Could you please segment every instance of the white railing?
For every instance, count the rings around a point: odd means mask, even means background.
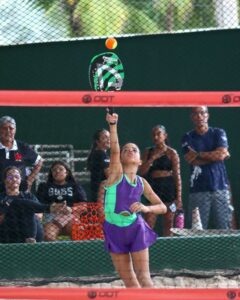
[[[44,162],[42,168],[38,174],[36,178],[35,184],[37,189],[40,182],[46,181],[49,170],[53,162],[58,160],[63,161],[68,164],[73,174],[77,181],[81,183],[88,183],[90,180],[90,176],[89,172],[86,168],[86,163],[89,150],[74,149],[73,145],[69,144],[39,144],[35,145],[32,145],[33,149],[44,159]]]

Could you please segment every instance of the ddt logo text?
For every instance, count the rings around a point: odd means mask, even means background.
[[[92,103],[90,102],[99,103],[112,103],[114,98],[114,95],[97,95],[93,97],[91,95],[87,94],[82,97],[82,102],[85,103]]]
[[[116,298],[118,297],[119,291],[114,291],[110,290],[100,291],[92,290],[94,291],[89,291],[88,294],[88,298],[91,299],[103,298],[103,299],[107,298],[111,299],[112,298]]]
[[[222,97],[222,102],[226,104],[233,102],[236,103],[236,102],[240,102],[240,95],[227,94]]]

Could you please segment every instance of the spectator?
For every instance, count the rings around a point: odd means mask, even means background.
[[[8,116],[4,116],[0,118],[0,171],[0,175],[2,175],[4,169],[9,166],[14,166],[18,167],[21,171],[22,175],[22,181],[20,189],[23,191],[30,190],[35,178],[37,174],[40,170],[43,162],[42,158],[33,150],[31,149],[29,145],[21,141],[15,140],[16,128],[16,122],[12,117]],[[33,168],[30,174],[28,173],[29,169],[28,166]],[[3,187],[1,189],[3,192]]]
[[[102,189],[100,188],[102,181],[106,180],[108,176],[109,170],[109,155],[106,153],[110,146],[110,136],[109,132],[105,129],[100,129],[95,132],[93,139],[93,143],[87,161],[87,167],[91,174],[91,180],[90,184],[91,192],[91,202],[95,202],[102,197],[101,193]]]
[[[163,223],[163,236],[168,236],[172,234],[170,230],[173,226],[173,223],[176,210],[182,208],[181,190],[181,185],[180,164],[179,157],[176,151],[168,145],[166,128],[162,125],[157,125],[152,128],[152,138],[154,145],[144,151],[142,164],[139,168],[139,174],[146,178],[154,191],[164,203],[167,207],[167,213],[161,216]],[[151,228],[154,228],[157,216],[151,213],[145,214],[145,218]]]
[[[55,241],[60,234],[65,234],[71,236],[72,230],[72,219],[71,208],[74,203],[82,202],[86,202],[87,200],[86,194],[84,190],[81,185],[77,184],[74,178],[70,168],[64,162],[60,161],[55,161],[52,165],[49,171],[47,182],[40,184],[37,191],[37,196],[40,202],[48,204],[57,203],[61,203],[65,201],[67,206],[69,209],[69,214],[63,214],[60,213],[56,214],[45,214],[43,222],[44,224],[44,228],[45,240],[50,241]]]
[[[34,195],[28,192],[24,192],[20,191],[21,177],[21,172],[18,168],[14,166],[6,168],[3,172],[3,183],[4,181],[5,192],[0,194],[0,242],[3,243],[36,242],[36,231],[37,229],[36,224],[35,213],[37,212],[41,213],[45,211],[54,211],[57,205],[59,211],[65,212],[65,204],[51,205],[53,206],[48,205],[40,204]]]
[[[228,141],[224,129],[209,127],[208,123],[209,117],[208,109],[205,105],[192,108],[191,113],[191,118],[194,125],[194,129],[186,133],[182,139],[182,147],[185,159],[190,165],[190,184],[189,207],[189,218],[191,223],[192,210],[197,207],[199,208],[200,216],[203,228],[204,229],[208,228],[210,216],[210,212],[212,212],[213,221],[214,228],[219,229],[228,229],[230,224],[230,213],[229,209],[230,201],[230,195],[228,178],[224,162],[225,159],[229,158],[228,145]]]
[[[16,122],[12,117],[8,116],[4,116],[0,118],[0,192],[4,192],[4,185],[2,179],[3,170],[9,166],[15,166],[21,170],[22,178],[20,189],[22,191],[30,191],[35,178],[37,174],[40,170],[43,162],[42,158],[33,150],[32,150],[28,144],[15,139],[16,129]],[[43,241],[43,229],[39,219],[40,215],[36,215],[37,229],[37,241]],[[29,171],[29,167],[33,168],[32,169],[31,174]]]

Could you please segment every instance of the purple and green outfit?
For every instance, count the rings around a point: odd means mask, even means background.
[[[129,209],[132,203],[136,202],[140,202],[144,187],[143,186],[142,177],[136,176],[135,184],[131,182],[128,177],[124,174],[119,181],[112,185],[105,188],[106,192],[105,193],[104,203],[105,221],[103,227],[105,238],[105,247],[107,251],[114,253],[126,253],[140,251],[146,249],[156,241],[157,235],[148,225],[144,220],[140,214],[132,213]]]

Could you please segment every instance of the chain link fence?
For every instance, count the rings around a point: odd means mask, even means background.
[[[239,0],[109,0],[0,0],[0,46],[77,39],[87,39],[110,36],[169,33],[222,29],[239,28]],[[103,250],[103,239],[102,224],[104,219],[102,207],[88,194],[88,201],[79,201],[68,210],[58,214],[52,222],[47,222],[47,217],[51,217],[47,208],[36,206],[26,207],[21,201],[14,208],[14,198],[1,206],[0,221],[1,253],[5,263],[0,274],[0,283],[7,279],[17,279],[46,278],[51,279],[57,277],[63,280],[84,276],[90,276],[85,281],[92,282],[94,276],[109,275],[116,277],[109,258]],[[216,214],[209,207],[201,206],[203,196],[206,204],[210,202],[212,196],[207,193],[197,193],[193,207],[185,207],[185,221],[178,217],[184,217],[183,213],[170,205],[172,201],[168,203],[168,218],[146,219],[160,237],[158,241],[151,251],[151,269],[153,274],[169,271],[171,275],[193,271],[203,272],[203,276],[208,276],[205,271],[221,269],[223,273],[239,274],[239,234],[229,185],[223,192],[218,191],[215,196],[223,201],[217,206],[221,220],[216,220]],[[70,148],[64,151],[59,145],[44,149],[42,144],[35,148],[45,159],[45,164],[38,176],[39,182],[46,181],[51,162],[62,160],[70,165],[71,170],[80,184],[89,183],[90,175],[86,165],[88,151]],[[47,192],[60,202],[67,196],[73,196],[70,184],[63,189],[56,186],[48,186]],[[169,227],[168,238],[162,238],[165,225]],[[195,179],[202,174],[194,167],[193,174]],[[204,152],[194,153],[204,160]],[[11,214],[5,223],[5,217],[9,210]],[[34,236],[28,233],[32,227]],[[220,222],[225,225],[215,226]],[[183,168],[187,166],[181,161]],[[46,232],[50,233],[46,239]],[[36,216],[35,213],[44,213]]]
[[[104,236],[103,232],[104,214],[101,199],[92,198],[92,191],[88,191],[87,201],[74,192],[76,185],[72,180],[63,185],[58,183],[60,173],[65,174],[65,167],[68,163],[71,172],[77,180],[78,184],[89,183],[91,170],[86,169],[90,149],[83,150],[75,149],[72,144],[38,144],[32,146],[45,160],[36,180],[36,192],[32,190],[33,194],[23,193],[12,195],[10,187],[15,186],[20,174],[14,169],[6,173],[5,183],[6,193],[0,194],[0,247],[3,260],[0,273],[0,285],[41,285],[54,282],[60,286],[67,282],[81,286],[95,283],[116,286],[123,286],[122,281],[111,282],[119,278],[112,265],[110,257],[104,249]],[[150,260],[151,274],[154,278],[156,287],[239,287],[239,239],[240,231],[236,226],[236,218],[232,201],[230,186],[223,190],[219,189],[214,193],[205,191],[206,187],[219,179],[221,185],[229,182],[223,180],[222,172],[226,172],[220,157],[226,155],[226,162],[233,159],[226,150],[211,151],[195,148],[198,152],[190,151],[190,142],[193,148],[199,146],[199,136],[191,132],[191,138],[187,135],[181,144],[183,151],[187,151],[187,160],[199,160],[192,169],[188,181],[184,180],[182,186],[195,187],[188,200],[184,194],[183,201],[183,210],[177,208],[176,193],[173,174],[181,175],[177,167],[177,156],[169,158],[169,152],[161,153],[155,157],[157,145],[149,148],[146,140],[146,149],[151,150],[143,159],[143,176],[148,180],[154,190],[161,198],[168,208],[167,214],[154,218],[153,214],[141,214],[146,221],[160,237],[150,249]],[[217,134],[207,138],[207,145],[213,147],[218,141],[223,148],[227,148],[225,131],[217,129]],[[98,151],[94,157],[95,168],[107,168],[106,156],[100,156]],[[10,151],[12,164],[19,164],[25,154],[18,149]],[[49,205],[53,203],[61,204],[64,200],[68,202],[69,210],[49,211]],[[157,125],[151,133],[153,145],[158,143],[154,131],[163,137],[161,130]],[[207,111],[191,113],[195,121],[200,122]],[[124,128],[119,138],[127,140],[129,127],[121,123]],[[180,161],[182,171],[190,166],[182,157]],[[205,158],[210,152],[212,156],[213,162]],[[100,186],[96,178],[92,177],[94,184]],[[102,137],[106,137],[106,130],[101,130]],[[35,194],[41,204],[36,204]],[[143,203],[147,205],[146,200],[142,197]],[[232,171],[227,167],[228,175]],[[198,190],[200,184],[203,192]],[[105,163],[100,163],[101,157]],[[6,150],[0,149],[1,154]],[[41,183],[44,188],[40,191]],[[123,214],[123,218],[129,217]],[[141,148],[143,154],[145,149]]]
[[[213,29],[223,29],[238,28],[239,24],[239,0],[110,0],[11,0],[0,0],[0,45],[6,45],[32,43],[65,40],[76,38],[89,38],[107,36],[116,36],[144,34],[155,34],[166,32],[199,31]]]

